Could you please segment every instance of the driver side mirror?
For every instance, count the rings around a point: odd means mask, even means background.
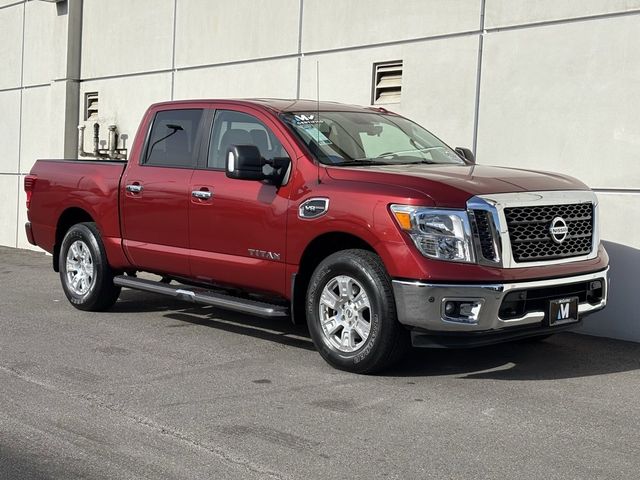
[[[232,145],[227,152],[226,161],[226,177],[235,179],[259,181],[265,181],[269,184],[277,186],[281,186],[289,169],[291,162],[288,157],[280,157],[267,160],[262,157],[258,148],[254,145]],[[269,165],[271,173],[265,173],[264,170],[265,165]]]
[[[232,145],[227,152],[226,161],[226,176],[233,179],[250,180],[256,180],[260,181],[264,179],[263,167],[265,163],[261,156],[258,148],[253,145]]]
[[[464,160],[471,164],[475,164],[476,162],[475,157],[473,153],[470,149],[463,147],[456,147],[455,150],[458,155]]]

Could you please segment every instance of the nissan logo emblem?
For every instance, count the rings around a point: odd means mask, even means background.
[[[559,244],[563,242],[567,238],[569,229],[565,221],[562,217],[555,217],[551,222],[549,229],[550,234],[551,238],[555,243]]]

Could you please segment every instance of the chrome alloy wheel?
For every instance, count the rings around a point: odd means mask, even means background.
[[[93,259],[89,248],[85,242],[81,240],[76,240],[69,248],[66,258],[66,272],[67,284],[70,290],[75,294],[81,296],[85,295],[90,289],[94,282],[95,277],[94,270]]]
[[[319,304],[319,315],[324,341],[327,345],[341,352],[352,353],[363,347],[370,334],[372,312],[370,300],[361,284],[351,276],[340,275],[329,280],[322,292]]]

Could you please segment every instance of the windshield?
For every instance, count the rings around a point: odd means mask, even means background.
[[[404,118],[395,115],[372,112],[296,112],[283,114],[282,118],[308,147],[310,151],[320,162],[337,166],[369,165],[374,164],[404,164],[417,163],[440,164],[464,164],[463,160],[451,149],[429,132],[418,125]]]

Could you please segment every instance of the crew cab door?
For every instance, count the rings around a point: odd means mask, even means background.
[[[289,185],[277,187],[264,182],[229,179],[225,173],[225,159],[228,148],[232,145],[256,145],[265,159],[290,156],[283,144],[286,140],[276,132],[276,126],[271,119],[261,112],[248,107],[229,106],[216,109],[206,154],[191,180],[190,219],[191,272],[193,277],[209,282],[231,285],[284,295],[285,283],[286,216],[289,194]]]
[[[189,228],[190,180],[197,162],[206,115],[204,109],[169,108],[155,113],[139,162],[130,162],[121,183],[121,215],[124,249],[132,263],[141,270],[185,276],[189,276]]]

